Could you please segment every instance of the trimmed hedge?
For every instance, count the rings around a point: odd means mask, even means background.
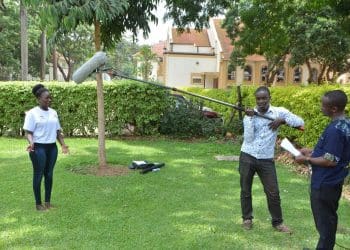
[[[142,135],[152,135],[158,133],[158,129],[161,115],[169,105],[166,91],[150,85],[137,84],[129,80],[123,80],[104,84],[104,95],[106,126],[106,135],[110,136],[119,135],[128,123],[135,126],[135,134]],[[51,83],[43,83],[50,91],[53,97],[52,108],[56,109],[59,115],[62,127],[66,135],[71,136],[93,136],[97,127],[97,114],[96,83],[90,82],[79,85],[72,83]],[[30,109],[36,105],[36,100],[31,91],[32,87],[37,83],[29,82],[0,83],[0,134],[19,135],[24,121],[25,111]]]
[[[286,126],[282,126],[280,132],[281,137],[287,137],[296,142],[302,145],[309,146],[314,146],[325,127],[329,123],[329,119],[322,114],[321,109],[321,96],[327,91],[338,89],[344,90],[350,102],[350,86],[330,85],[312,86],[301,86],[289,85],[291,86],[272,87],[270,88],[271,94],[271,104],[274,106],[281,106],[286,108],[303,118],[305,122],[305,131],[303,132]],[[188,88],[187,91],[214,98],[231,103],[236,104],[238,99],[237,94],[237,88],[233,88],[228,91],[213,89]],[[255,102],[254,91],[256,90],[257,86],[241,86],[242,102],[243,106],[248,107],[255,107]],[[225,120],[229,122],[232,111],[231,108],[218,104],[205,101],[204,105],[210,107],[224,115]],[[346,108],[347,115],[349,115],[350,108],[350,104],[349,102]]]
[[[168,109],[170,105],[166,90],[149,85],[141,84],[128,80],[105,83],[104,87],[106,130],[108,136],[120,135],[127,123],[135,126],[135,133],[139,135],[153,135],[158,134],[160,121],[163,113]],[[320,86],[296,86],[274,87],[270,88],[272,97],[271,104],[275,106],[282,106],[301,116],[306,121],[304,132],[285,126],[281,127],[281,136],[290,138],[302,145],[314,146],[319,136],[330,120],[320,112],[320,98],[327,91],[335,89],[344,89],[350,100],[350,86],[328,85]],[[53,102],[52,107],[58,111],[64,132],[69,136],[91,136],[96,134],[97,122],[96,83],[92,82],[77,85],[73,83],[51,83],[45,83],[53,95]],[[25,112],[37,104],[31,92],[31,88],[36,83],[30,82],[0,83],[0,134],[19,135],[23,124]],[[201,95],[235,104],[237,103],[237,89],[233,88],[230,90],[189,88],[185,90]],[[204,100],[203,105],[210,107],[223,115],[227,127],[233,127],[227,122],[236,122],[238,118],[238,112],[226,106]],[[242,103],[246,108],[255,106],[254,92],[257,86],[241,86]],[[237,131],[230,131],[237,134],[241,133],[237,125]],[[348,104],[346,110],[349,115],[350,104]]]

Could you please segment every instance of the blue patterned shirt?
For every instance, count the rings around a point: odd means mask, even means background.
[[[243,120],[244,130],[244,140],[241,149],[241,151],[250,155],[258,159],[274,159],[274,154],[275,144],[278,132],[278,129],[274,131],[267,126],[273,121],[257,116],[253,116],[251,117],[246,115]],[[292,113],[288,110],[282,107],[274,107],[270,105],[269,109],[264,115],[268,116],[274,119],[279,118],[284,119],[289,126],[294,127],[299,127],[304,125],[303,119],[296,115]],[[256,108],[254,110],[258,112]]]
[[[350,161],[350,119],[341,118],[333,121],[327,126],[319,139],[316,145],[312,154],[312,157],[321,157],[327,155],[328,159],[336,162],[336,167],[323,167],[315,165],[312,165],[312,171],[311,184],[312,188],[319,189],[322,185],[329,186],[334,186],[339,184],[343,182],[345,177],[348,175],[348,169],[347,167]]]

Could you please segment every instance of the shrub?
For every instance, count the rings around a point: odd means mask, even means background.
[[[303,132],[283,125],[280,130],[280,137],[287,137],[301,145],[309,146],[310,147],[314,146],[323,130],[329,122],[329,118],[325,117],[320,110],[320,104],[321,96],[327,91],[338,89],[343,89],[350,99],[350,87],[345,85],[341,86],[340,85],[302,86],[288,85],[290,86],[276,86],[270,88],[271,94],[271,104],[274,106],[281,106],[286,108],[303,118],[305,122],[305,131]],[[237,93],[237,88],[233,88],[229,90],[207,89],[195,88],[188,88],[187,90],[197,94],[210,97],[234,104],[237,104],[238,100]],[[245,107],[255,107],[255,102],[254,91],[256,90],[257,86],[241,86],[242,104]],[[204,101],[204,105],[212,108],[222,114],[223,114],[225,121],[229,121],[231,118],[232,108],[208,101]],[[241,129],[240,123],[237,119],[237,115],[235,115],[233,124],[226,123],[226,130],[235,134]],[[349,114],[350,108],[350,103],[347,104],[346,113]]]
[[[139,135],[149,135],[158,133],[160,118],[164,111],[168,105],[168,100],[165,90],[149,85],[136,84],[134,81],[124,80],[104,84],[104,96],[106,127],[106,134],[109,136],[120,135],[123,129],[127,124],[131,124],[135,126],[135,133]],[[50,91],[53,97],[52,108],[57,109],[64,133],[70,136],[96,136],[95,132],[97,127],[97,115],[96,84],[91,82],[78,85],[71,83],[51,83],[43,83]],[[30,90],[35,83],[31,82],[15,82],[13,83],[4,83],[0,84],[0,134],[10,131],[15,135],[21,134],[21,130],[24,121],[25,111],[30,109],[36,105],[36,101]]]
[[[221,136],[223,132],[222,119],[206,118],[201,111],[201,105],[195,102],[191,101],[187,103],[173,103],[161,118],[160,129],[161,134],[184,138],[195,137],[215,137],[219,135]]]
[[[107,136],[120,135],[126,126],[131,125],[135,127],[134,133],[140,135],[154,135],[160,133],[182,136],[217,136],[223,133],[223,128],[211,120],[205,120],[195,103],[192,110],[175,110],[170,104],[167,91],[149,85],[139,84],[129,80],[123,80],[105,84],[104,88],[106,127]],[[291,86],[271,87],[272,105],[277,106],[282,106],[297,114],[305,120],[305,132],[301,132],[295,129],[285,126],[281,126],[281,136],[290,138],[301,145],[314,146],[321,133],[330,120],[320,112],[320,98],[327,91],[335,89],[343,89],[350,97],[350,87],[334,85],[309,86],[305,87],[292,85]],[[58,111],[64,132],[70,136],[95,136],[97,120],[96,84],[92,82],[79,85],[71,83],[57,83],[52,82],[44,84],[50,89],[54,99],[52,107]],[[13,136],[21,134],[25,112],[37,104],[31,92],[31,88],[36,83],[30,82],[0,83],[0,135],[6,134]],[[238,112],[230,107],[208,101],[201,101],[203,105],[211,108],[223,115],[225,123],[225,131],[238,135],[242,133],[242,125],[238,117]],[[186,89],[194,93],[234,104],[238,103],[237,89],[233,88],[229,90],[192,88]],[[241,86],[242,104],[245,108],[255,106],[254,92],[257,86]],[[350,103],[345,110],[349,113],[350,109]],[[180,132],[181,128],[187,132]]]

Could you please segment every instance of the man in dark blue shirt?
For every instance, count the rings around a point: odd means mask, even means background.
[[[309,149],[304,148],[300,150],[302,154],[294,159],[299,163],[308,163],[312,165],[311,188],[311,196],[310,194],[311,207],[314,218],[315,224],[320,236],[316,249],[333,249],[335,242],[338,219],[337,212],[339,200],[341,196],[344,179],[348,174],[348,170],[350,159],[350,119],[345,117],[345,107],[348,101],[345,93],[340,90],[326,92],[322,99],[322,104],[321,108],[324,115],[330,117],[331,121],[320,137],[313,151]]]

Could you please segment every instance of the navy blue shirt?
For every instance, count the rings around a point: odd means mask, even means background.
[[[322,186],[334,186],[343,183],[344,178],[348,175],[348,167],[350,160],[350,119],[341,118],[333,121],[328,125],[319,139],[316,145],[312,154],[312,157],[323,157],[326,155],[327,159],[331,159],[336,162],[336,167],[323,167],[315,165],[312,165],[312,169],[311,186],[313,188],[318,189]]]

